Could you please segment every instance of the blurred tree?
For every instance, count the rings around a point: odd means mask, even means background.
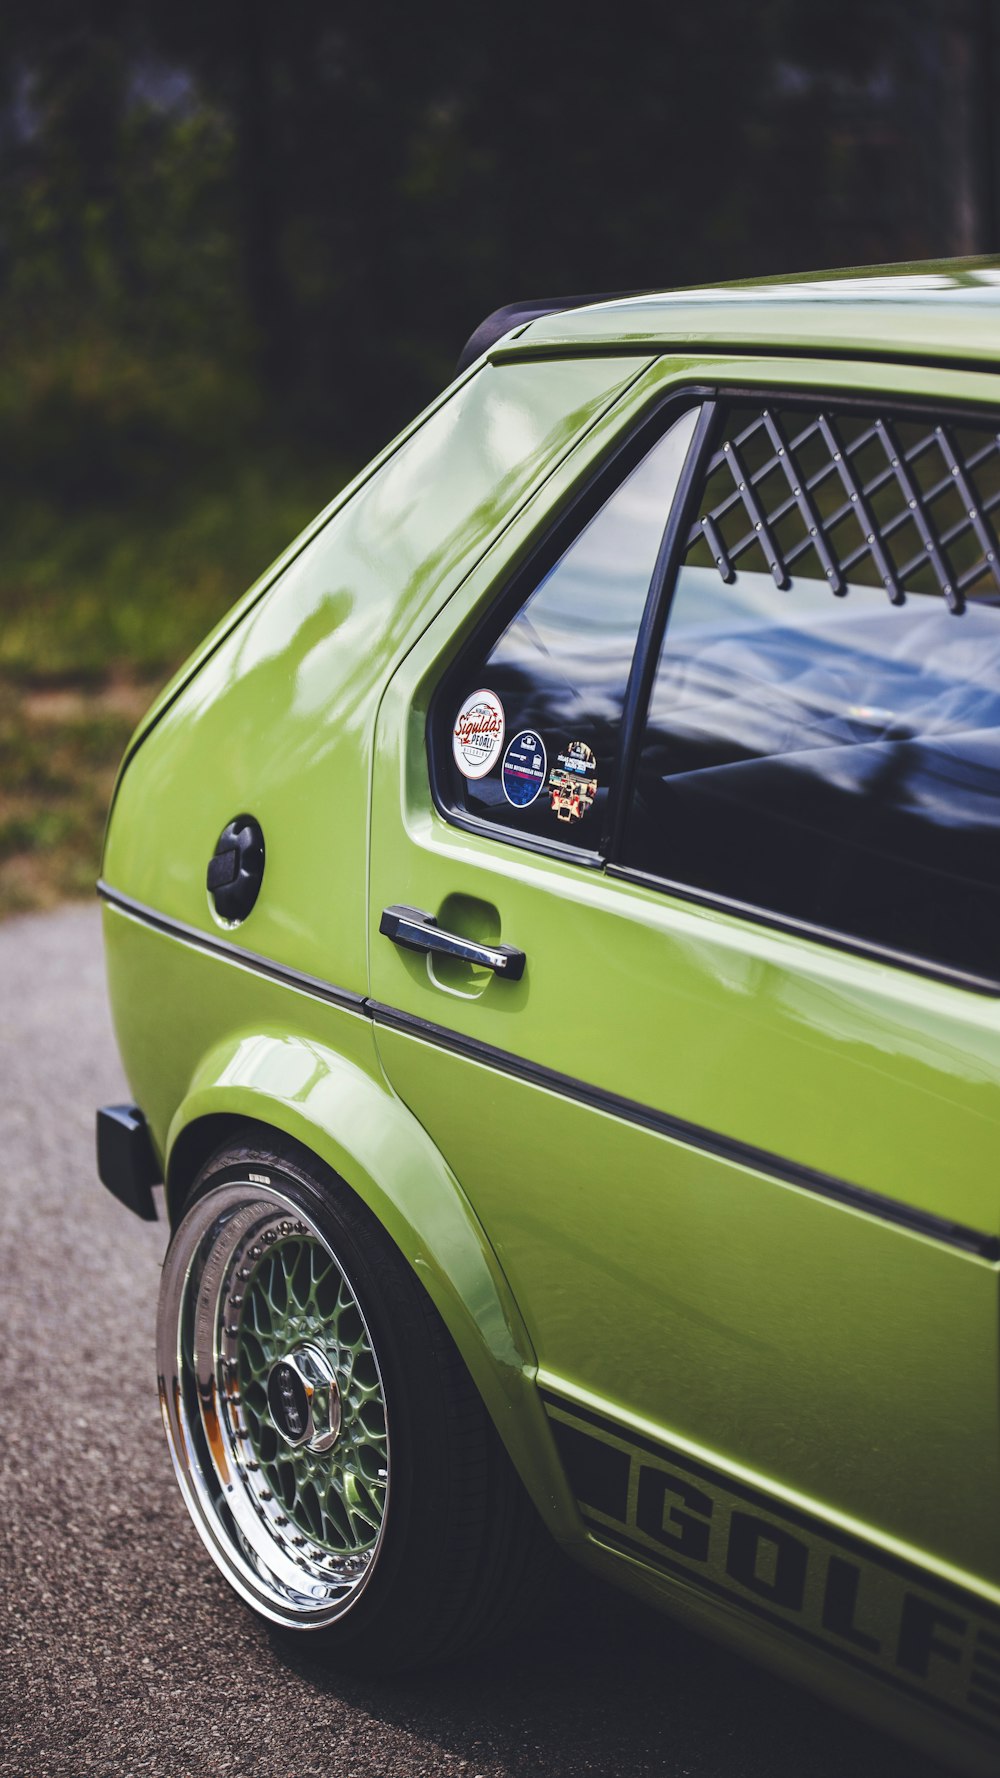
[[[974,248],[998,238],[995,124],[996,0],[703,0],[700,8],[630,5],[601,16],[551,0],[500,17],[446,0],[422,9],[394,0],[369,7],[265,7],[261,0],[75,0],[43,0],[6,14],[0,45],[0,473],[26,482],[46,476],[78,498],[217,465],[247,447],[367,451],[440,384],[465,336],[488,309],[515,296],[660,285]]]
[[[246,345],[248,332],[233,266],[234,157],[230,122],[196,92],[189,72],[165,65],[132,9],[109,0],[84,24],[59,0],[40,0],[35,17],[20,13],[0,48],[6,90],[0,187],[0,471],[8,492],[39,487],[77,501],[158,483],[182,465],[184,452],[233,449],[258,404]]]

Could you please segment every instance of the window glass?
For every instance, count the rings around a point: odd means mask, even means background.
[[[776,429],[792,460],[775,468],[776,439],[749,433],[757,414],[732,416],[725,436],[743,441],[734,466],[713,460],[674,593],[643,738],[622,862],[666,880],[982,977],[1000,979],[1000,600],[991,509],[1000,503],[1000,454],[996,432],[908,418],[886,428],[884,449],[872,416],[840,417],[829,440],[816,442],[816,417],[796,412]],[[802,433],[815,454],[794,447]],[[797,504],[805,488],[812,511]]]
[[[618,487],[551,568],[492,645],[472,649],[450,676],[435,713],[436,751],[445,799],[454,809],[524,835],[596,849],[605,826],[606,805],[615,767],[619,726],[630,665],[662,534],[696,421],[697,409],[685,412]]]

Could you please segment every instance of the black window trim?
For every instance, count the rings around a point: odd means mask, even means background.
[[[641,662],[642,683],[637,678],[635,707],[629,711],[631,748],[627,775],[620,773],[613,842],[603,863],[607,876],[632,882],[690,904],[714,909],[757,926],[793,934],[817,944],[989,997],[1000,997],[1000,978],[984,977],[750,903],[629,866],[620,857],[650,697],[676,586],[684,533],[680,547],[660,583],[658,604],[643,616],[651,620],[645,640],[648,652]],[[932,414],[961,423],[990,420],[1000,432],[1000,412],[986,403],[971,400],[950,402],[892,391],[837,392],[805,388],[783,389],[778,382],[743,386],[727,384],[712,391],[716,413],[715,437],[731,409],[749,402],[770,401],[783,407],[823,408],[855,415],[891,407],[893,413],[920,415]],[[685,467],[698,485],[697,471],[710,461],[715,439],[709,436],[695,464],[693,450]]]
[[[623,840],[645,720],[659,658],[660,645],[686,543],[692,514],[704,467],[709,462],[726,402],[717,392],[703,402],[693,438],[666,521],[635,646],[623,707],[618,754],[618,767],[609,809],[612,827],[603,845],[606,861],[615,860]]]
[[[682,497],[686,512],[709,435],[705,419],[706,408],[714,412],[718,390],[701,384],[685,384],[657,394],[628,431],[612,440],[608,450],[572,490],[554,518],[546,514],[543,532],[531,540],[523,557],[469,629],[459,633],[452,655],[432,690],[425,725],[425,741],[430,788],[435,809],[451,826],[571,864],[599,870],[606,864],[610,835],[602,834],[596,847],[584,847],[565,840],[545,838],[475,816],[457,807],[444,792],[444,764],[435,734],[442,704],[455,699],[466,660],[496,642],[509,622],[596,514],[686,410],[701,408],[675,496],[666,515],[658,553],[637,635],[623,707],[616,776],[610,788],[609,808],[613,813],[625,778],[622,769],[625,728],[637,684],[636,664],[662,594],[661,578],[673,559],[665,556],[665,539],[676,530],[683,534],[677,515]]]

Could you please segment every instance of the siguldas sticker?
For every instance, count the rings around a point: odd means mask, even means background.
[[[480,779],[486,776],[498,759],[502,750],[505,731],[505,718],[502,704],[496,694],[487,689],[478,689],[465,699],[457,715],[453,732],[453,750],[456,766],[467,779]]]

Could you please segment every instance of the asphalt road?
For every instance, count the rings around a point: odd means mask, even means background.
[[[942,1770],[585,1578],[553,1620],[528,1626],[518,1644],[420,1677],[373,1684],[325,1671],[305,1652],[291,1654],[233,1597],[204,1556],[176,1492],[158,1420],[152,1333],[163,1229],[142,1224],[112,1201],[97,1182],[92,1157],[93,1107],[125,1095],[105,1005],[97,910],[73,908],[0,927],[0,1194],[0,1773],[5,1778],[80,1778],[80,1774],[185,1778],[642,1778],[939,1778]]]

